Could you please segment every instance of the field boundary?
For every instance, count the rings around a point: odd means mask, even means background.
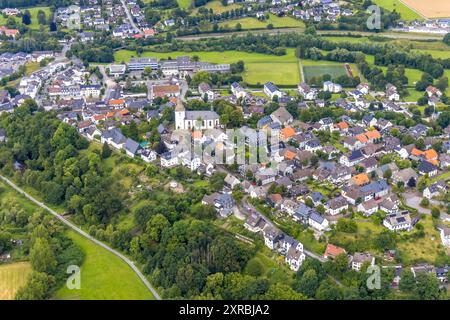
[[[406,3],[402,0],[397,0],[401,3],[417,14],[423,18],[424,19],[428,19],[428,17],[427,17],[423,14],[414,8],[410,6],[410,5]]]

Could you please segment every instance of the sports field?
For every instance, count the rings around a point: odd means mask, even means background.
[[[125,263],[116,256],[87,239],[72,231],[67,234],[81,249],[85,254],[85,260],[81,268],[81,290],[70,290],[65,286],[56,293],[56,299],[87,300],[148,300],[155,299],[138,277]]]
[[[409,1],[391,0],[373,0],[373,2],[377,5],[390,11],[395,11],[400,14],[402,20],[414,20],[423,19],[423,17],[412,9],[403,3],[407,3]],[[429,2],[427,1],[418,0],[417,2],[428,2],[429,6]],[[449,1],[447,0],[442,0],[445,1]],[[433,0],[434,3],[435,0]]]
[[[263,84],[269,80],[278,85],[297,85],[300,81],[300,75],[298,63],[298,59],[296,58],[294,49],[288,49],[286,55],[282,56],[277,56],[264,54],[235,51],[213,52],[184,52],[180,51],[167,53],[145,52],[141,55],[144,57],[155,57],[159,59],[175,58],[179,56],[198,56],[201,61],[215,63],[235,63],[241,60],[245,62],[245,70],[242,75],[245,82],[252,85]],[[116,62],[128,62],[132,56],[137,57],[135,52],[127,50],[120,50],[115,53],[115,58]]]
[[[24,285],[25,285],[31,272],[31,266],[29,262],[20,262],[11,264],[0,265],[0,300],[13,300],[18,290]]]
[[[304,76],[305,74],[306,81],[309,81],[311,78],[316,77],[322,76],[328,74],[333,78],[335,78],[340,76],[347,75],[343,66],[333,65],[318,65],[316,66],[303,66]]]
[[[443,18],[450,17],[450,0],[401,0],[413,10],[418,12],[424,16],[428,18]]]
[[[47,22],[50,17],[51,13],[50,7],[30,7],[32,8],[27,8],[21,9],[22,11],[29,10],[31,15],[31,23],[28,27],[31,29],[35,30],[39,30],[40,29],[40,25],[39,25],[37,16],[40,9],[46,13],[46,16]],[[3,15],[0,15],[0,25],[2,25],[6,24],[8,18],[4,18]],[[21,17],[17,17],[15,18],[14,18],[17,22],[21,24],[22,23],[22,19]],[[48,23],[43,27],[48,28]]]
[[[301,62],[303,69],[304,76],[308,82],[312,77],[322,76],[328,74],[333,78],[338,77],[343,75],[347,75],[344,67],[344,63],[335,62],[329,61],[318,61],[302,59]],[[359,72],[355,64],[349,64],[354,76],[358,76]]]

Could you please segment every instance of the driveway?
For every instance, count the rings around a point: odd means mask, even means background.
[[[428,208],[424,208],[420,206],[420,202],[422,201],[423,197],[417,192],[409,192],[404,194],[405,204],[410,207],[417,209],[419,213],[430,214],[431,214],[431,210]],[[449,215],[441,210],[441,219],[444,220],[450,221],[450,215]],[[432,205],[439,206],[441,203],[438,201],[434,200],[430,200],[430,204]]]

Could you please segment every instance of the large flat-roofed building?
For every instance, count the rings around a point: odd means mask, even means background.
[[[131,58],[129,63],[128,64],[128,70],[133,71],[138,71],[143,70],[148,67],[149,67],[153,70],[157,70],[158,68],[158,63],[156,58]]]

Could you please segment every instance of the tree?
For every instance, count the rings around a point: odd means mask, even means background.
[[[401,278],[399,284],[399,289],[404,292],[407,293],[414,293],[417,287],[416,282],[414,275],[411,270],[407,269],[404,269],[401,274]]]
[[[37,17],[38,19],[38,23],[41,25],[46,25],[47,21],[46,18],[46,14],[43,10],[39,10],[38,13]]]
[[[388,168],[383,174],[383,178],[386,179],[390,179],[392,177],[392,173],[391,169]]]
[[[440,211],[438,207],[432,207],[431,210],[431,214],[434,219],[439,219],[440,215]]]
[[[295,290],[309,297],[313,298],[317,289],[318,289],[319,285],[319,278],[318,278],[315,270],[311,269],[306,271],[300,279],[296,282],[294,286]]]
[[[416,276],[417,284],[417,288],[416,290],[420,299],[427,300],[435,300],[439,298],[440,294],[439,285],[439,281],[434,274],[420,273]]]
[[[251,259],[248,263],[245,269],[246,273],[252,276],[257,277],[261,276],[263,274],[264,270],[264,266],[260,260],[256,259]]]
[[[266,299],[273,300],[307,300],[307,297],[306,297],[302,294],[295,292],[291,287],[286,284],[280,283],[275,283],[270,286],[265,296]]]
[[[444,43],[450,46],[450,33],[448,33],[444,36],[443,41]]]
[[[19,289],[16,295],[16,300],[44,300],[48,298],[50,290],[50,288],[54,285],[55,281],[54,277],[46,274],[47,273],[33,271],[31,274],[27,284]]]
[[[109,146],[106,141],[105,141],[102,147],[102,155],[101,153],[102,159],[106,159],[110,157],[112,153],[112,152]]]
[[[26,25],[30,25],[31,23],[31,15],[29,10],[25,10],[25,11],[22,16],[22,23]]]
[[[158,242],[160,241],[162,231],[171,225],[165,216],[161,214],[157,214],[153,216],[152,216],[148,222],[147,225],[146,232],[151,240]]]
[[[325,279],[327,280],[322,281],[319,287],[316,292],[316,299],[323,300],[338,300],[342,299],[342,293],[335,283],[330,279]]]
[[[37,238],[33,246],[30,250],[30,261],[33,269],[39,272],[43,272],[48,273],[53,271],[57,264],[56,258],[55,258],[53,250],[47,240],[43,238]]]
[[[428,199],[427,198],[423,198],[420,202],[420,204],[419,202],[420,206],[425,208],[429,206],[430,203]]]
[[[0,232],[0,254],[1,254],[10,250],[11,250],[12,246],[11,239],[11,234],[10,234],[6,232]],[[0,216],[1,218],[1,213]]]

